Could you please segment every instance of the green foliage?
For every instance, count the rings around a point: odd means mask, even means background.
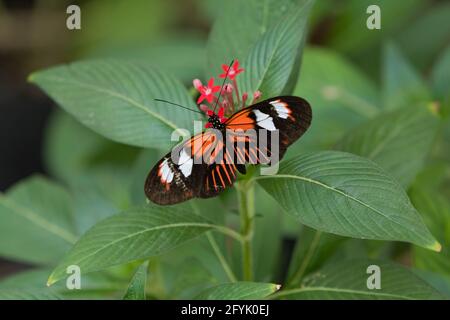
[[[112,266],[150,257],[166,251],[215,227],[204,218],[193,214],[186,210],[179,207],[175,208],[162,208],[154,206],[144,206],[146,207],[132,209],[102,221],[86,232],[53,272],[47,283],[52,284],[66,275],[66,267],[72,265],[78,265],[85,273],[100,270]]]
[[[145,289],[147,277],[148,262],[144,262],[142,265],[137,268],[136,272],[133,276],[125,294],[123,300],[146,300],[146,294]]]
[[[190,128],[195,114],[183,109],[173,112],[173,108],[161,102],[157,102],[153,99],[165,99],[186,106],[196,108],[187,91],[179,81],[151,67],[138,63],[108,60],[104,61],[98,61],[79,62],[50,69],[32,74],[29,78],[45,90],[68,112],[89,128],[115,141],[143,147],[149,147],[168,148],[174,143],[167,139],[175,128]]]
[[[445,298],[441,294],[406,268],[388,262],[365,260],[367,261],[349,260],[327,266],[305,278],[300,288],[293,289],[284,291],[274,295],[273,298],[286,299],[305,299],[310,300],[325,299],[356,299],[360,300],[365,299],[380,299],[385,300],[392,299],[396,300],[403,299],[407,300],[440,299]],[[381,284],[381,289],[372,290],[367,287],[368,276],[367,269],[369,265],[376,265],[380,268],[382,277]]]
[[[58,183],[39,176],[27,178],[0,195],[0,256],[31,264],[35,268],[0,281],[0,299],[68,299],[77,298],[162,299],[441,299],[450,296],[450,231],[449,100],[450,48],[446,46],[448,5],[440,3],[431,8],[425,0],[409,2],[348,0],[338,4],[331,1],[290,0],[208,1],[195,1],[210,22],[213,8],[220,6],[205,48],[205,37],[191,29],[177,35],[165,32],[185,14],[181,10],[168,19],[169,1],[138,1],[133,9],[120,0],[103,12],[103,5],[91,4],[85,23],[96,32],[76,36],[77,55],[97,58],[54,67],[31,74],[29,80],[49,95],[62,109],[53,114],[46,132],[44,160],[47,171]],[[149,170],[175,143],[170,136],[176,128],[190,129],[199,115],[155,100],[164,99],[195,109],[195,96],[185,85],[201,75],[218,75],[221,65],[237,58],[246,72],[236,78],[239,88],[250,95],[259,89],[265,98],[282,94],[300,95],[310,102],[314,113],[311,128],[300,141],[290,147],[275,176],[258,176],[251,166],[232,188],[214,199],[197,199],[175,206],[158,206],[147,203],[142,189]],[[382,32],[365,29],[365,9],[369,3],[382,6]],[[82,273],[82,290],[68,290],[65,285],[66,268],[78,264]],[[367,289],[367,266],[374,264],[381,267],[381,290]],[[313,46],[307,45],[307,33],[326,21],[333,26]],[[118,22],[114,27],[117,36],[110,39],[102,25],[111,19]],[[129,18],[130,14],[145,17],[151,9],[156,19]],[[427,43],[410,40],[415,33]],[[417,18],[419,11],[426,8],[426,14]],[[295,249],[285,245],[295,240]],[[412,29],[401,28],[411,22]]]
[[[251,93],[259,90],[262,94],[262,99],[271,97],[292,91],[293,85],[292,79],[296,79],[299,71],[299,65],[301,54],[305,40],[305,33],[307,18],[312,1],[305,1],[304,5],[294,9],[292,13],[283,15],[286,17],[278,22],[275,26],[264,33],[258,40],[250,50],[243,63],[243,67],[247,69],[252,69],[251,73],[244,73],[243,77],[239,78],[238,86],[245,92]],[[296,33],[291,31],[296,29]]]
[[[4,195],[0,195],[0,253],[5,257],[38,264],[52,264],[62,257],[78,238],[75,225],[70,195],[61,187],[41,177],[37,176],[29,178],[13,187]],[[16,233],[20,230],[20,236]]]
[[[411,65],[405,59],[393,44],[389,44],[384,47],[382,80],[383,88],[382,86],[383,104],[385,108],[390,109],[403,106],[412,103],[429,99],[429,93],[422,80]]]
[[[394,176],[403,186],[408,186],[423,166],[430,151],[433,142],[437,134],[440,122],[437,115],[432,113],[425,105],[421,104],[417,106],[411,105],[389,112],[380,113],[377,117],[364,122],[354,129],[350,130],[337,145],[338,149],[360,155],[372,160]]]
[[[229,283],[212,287],[204,291],[198,295],[195,299],[200,300],[243,300],[247,299],[251,300],[264,298],[277,291],[279,287],[276,284],[264,283],[238,282],[236,283]]]
[[[410,203],[406,194],[398,184],[384,171],[369,160],[347,153],[327,151],[313,153],[309,153],[290,160],[283,163],[277,175],[271,176],[261,176],[258,181],[281,205],[287,213],[295,216],[304,224],[319,230],[345,236],[368,239],[408,241],[424,247],[439,251],[440,246],[426,228],[419,214]]]

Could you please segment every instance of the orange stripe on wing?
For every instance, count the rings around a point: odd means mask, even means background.
[[[219,169],[221,167],[217,166],[216,169],[218,175],[222,184],[222,187],[225,188],[225,184]]]
[[[228,173],[228,171],[226,165],[223,164],[221,165],[223,169],[230,184],[232,184],[232,181]]]

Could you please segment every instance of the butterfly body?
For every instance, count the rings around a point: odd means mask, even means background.
[[[223,117],[223,113],[209,112],[207,128],[212,128],[194,136],[178,145],[158,162],[151,171],[148,176],[144,187],[146,195],[151,201],[161,205],[167,205],[179,203],[196,197],[207,198],[216,196],[235,182],[238,172],[245,173],[245,163],[257,164],[262,163],[269,164],[273,162],[271,157],[274,152],[272,148],[271,134],[276,133],[279,140],[277,146],[278,162],[282,158],[288,147],[300,137],[308,128],[311,122],[312,114],[309,103],[304,99],[293,96],[281,96],[265,100],[240,110],[232,115],[228,119]],[[266,141],[262,141],[258,132],[269,133]]]

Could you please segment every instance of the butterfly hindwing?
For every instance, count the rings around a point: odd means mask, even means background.
[[[145,192],[148,198],[154,202],[161,205],[174,204],[188,200],[197,196],[200,191],[205,173],[208,166],[196,157],[201,157],[201,153],[207,148],[214,137],[210,132],[203,132],[192,137],[188,140],[174,147],[172,151],[166,155],[157,163],[149,174],[145,183]]]

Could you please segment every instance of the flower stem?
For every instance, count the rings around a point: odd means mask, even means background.
[[[238,88],[237,83],[237,82],[234,78],[233,80],[233,84],[235,91],[237,99],[237,105],[241,104],[240,103],[240,97]]]
[[[252,246],[252,242],[254,226],[254,183],[250,180],[243,180],[240,181],[237,189],[239,202],[239,208],[241,223],[241,235],[243,239],[242,244],[242,259],[243,277],[244,281],[252,281],[253,277],[253,269]]]

